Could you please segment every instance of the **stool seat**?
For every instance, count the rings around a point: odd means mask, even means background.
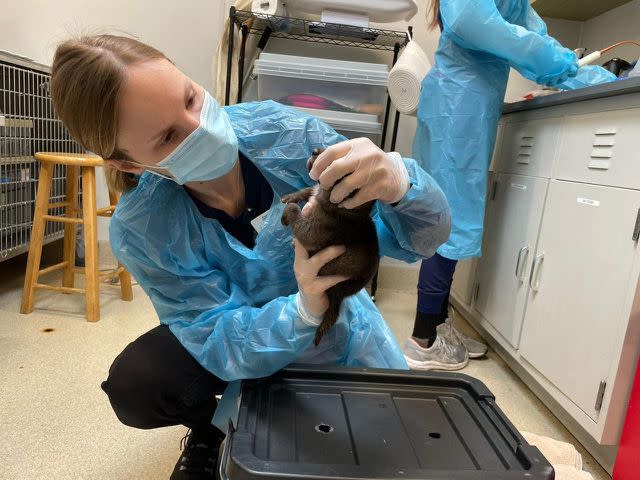
[[[104,160],[100,157],[92,154],[70,153],[44,152],[39,152],[34,155],[36,159],[41,162],[50,162],[50,163],[83,167],[84,166],[102,167],[104,164]]]
[[[119,197],[113,192],[109,191],[110,206],[97,209],[96,204],[95,168],[105,165],[103,159],[95,155],[76,153],[38,152],[34,156],[40,163],[40,170],[34,215],[21,308],[21,313],[27,314],[33,312],[35,301],[35,291],[39,289],[50,290],[65,293],[84,293],[86,298],[86,315],[88,321],[98,321],[100,317],[99,284],[101,275],[118,275],[120,282],[122,300],[130,301],[133,297],[130,274],[120,263],[114,271],[99,273],[98,265],[97,216],[110,217],[115,209]],[[40,270],[40,263],[46,223],[50,221],[64,223],[64,261]],[[53,203],[49,202],[54,169],[56,165],[65,165],[67,169],[65,201]],[[82,225],[84,229],[85,253],[85,268],[75,268],[75,255],[77,231],[77,225]],[[62,287],[38,282],[40,275],[63,269]],[[76,272],[85,273],[85,288],[74,288],[74,276]],[[79,209],[78,190],[78,181],[80,173],[83,192],[83,208]],[[50,209],[64,207],[65,211],[63,215],[48,214]]]

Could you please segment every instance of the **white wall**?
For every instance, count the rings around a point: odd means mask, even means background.
[[[40,63],[50,65],[56,44],[67,37],[84,33],[125,32],[132,35],[164,52],[187,74],[208,89],[212,86],[211,63],[228,9],[222,0],[190,0],[186,2],[167,0],[107,0],[88,2],[84,0],[6,0],[0,8],[0,48],[29,57]],[[98,203],[104,205],[108,200],[103,174],[98,172]],[[108,240],[108,219],[99,219],[99,240]]]
[[[603,48],[623,40],[640,40],[640,0],[634,0],[583,23],[581,45],[592,51]],[[599,64],[603,63],[614,57],[622,58],[630,62],[637,60],[640,56],[640,48],[635,46],[622,46],[603,56]]]
[[[640,40],[640,0],[633,0],[594,18],[583,22],[553,19],[545,19],[550,33],[564,45],[570,48],[585,47],[591,52],[608,46],[623,40]],[[631,63],[640,57],[640,48],[632,45],[620,47],[603,56],[597,63],[602,64],[614,57],[620,57]]]
[[[124,32],[134,35],[144,42],[152,45],[167,54],[178,66],[195,80],[210,89],[211,84],[211,61],[221,31],[225,4],[220,0],[191,0],[187,2],[178,2],[171,0],[156,0],[152,2],[141,0],[107,0],[88,2],[84,0],[22,0],[4,2],[0,11],[0,48],[24,55],[44,64],[50,64],[56,44],[67,37],[83,33]]]
[[[582,47],[581,42],[581,37],[583,25],[583,22],[578,21],[564,20],[560,19],[544,18],[544,20],[547,25],[548,33],[561,43],[564,46],[573,50],[577,48]]]

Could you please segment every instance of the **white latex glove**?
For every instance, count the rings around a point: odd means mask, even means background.
[[[322,317],[330,304],[326,294],[326,290],[339,283],[350,278],[345,276],[318,276],[318,272],[327,263],[343,254],[347,249],[343,246],[330,246],[309,257],[307,250],[302,246],[298,240],[294,239],[295,254],[294,271],[299,289],[297,300],[298,311],[301,317],[306,323],[314,325],[320,324]]]
[[[410,188],[409,175],[400,155],[396,152],[386,153],[379,148],[369,138],[357,138],[336,144],[328,148],[318,156],[310,172],[310,177],[320,183],[323,188],[328,190],[336,184],[331,193],[330,200],[345,208],[351,209],[373,200],[379,200],[386,203],[392,204],[400,201]],[[346,199],[355,189],[360,189],[352,198]]]

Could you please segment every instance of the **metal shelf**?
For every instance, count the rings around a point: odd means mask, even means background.
[[[400,51],[409,41],[409,37],[412,32],[412,27],[408,26],[408,32],[377,29],[280,16],[270,15],[239,10],[232,6],[229,11],[229,22],[225,101],[225,105],[229,105],[234,41],[234,32],[236,25],[242,33],[238,63],[238,81],[237,104],[242,101],[246,41],[249,34],[260,35],[258,48],[262,50],[266,47],[270,37],[324,44],[391,52],[393,53],[392,66],[396,63]],[[391,100],[387,94],[380,147],[385,150],[390,114]],[[396,109],[389,151],[395,150],[400,114]],[[377,272],[371,284],[371,295],[374,300],[377,287]]]
[[[397,43],[401,49],[409,42],[405,32],[378,29],[366,27],[360,27],[296,18],[276,16],[245,11],[236,10],[234,18],[239,25],[248,25],[250,34],[262,34],[269,30],[271,37],[281,38],[351,47],[380,50],[393,51]]]
[[[237,25],[242,34],[238,64],[238,90],[236,102],[242,102],[243,78],[246,40],[249,34],[261,35],[258,48],[262,50],[266,47],[269,38],[273,37],[348,47],[388,51],[393,53],[392,67],[396,62],[400,51],[408,42],[413,27],[408,26],[408,32],[376,29],[367,27],[361,27],[295,18],[270,15],[239,10],[232,6],[229,12],[229,27],[225,99],[225,105],[229,105],[231,81],[231,62],[234,45],[234,30]],[[390,96],[387,97],[380,148],[385,149],[391,105]],[[395,149],[400,113],[396,110],[391,138],[390,151]]]

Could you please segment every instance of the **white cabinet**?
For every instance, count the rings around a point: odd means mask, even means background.
[[[453,304],[487,335],[508,363],[517,363],[516,371],[543,397],[551,397],[556,403],[547,403],[559,417],[571,417],[568,428],[577,425],[599,443],[609,445],[618,442],[640,350],[640,252],[640,148],[634,148],[640,127],[640,98],[639,94],[632,97],[593,100],[506,115],[502,119],[502,135],[494,162],[493,185],[489,186],[482,255],[474,269],[471,263],[465,265],[452,290]]]
[[[535,251],[537,236],[545,198],[548,180],[539,178],[509,174],[499,174],[495,177],[488,204],[485,226],[486,233],[483,244],[483,254],[477,275],[477,288],[475,308],[513,347],[518,348],[520,332],[527,293],[527,281],[530,263]]]
[[[632,239],[640,204],[640,191],[552,180],[550,186],[535,259],[535,266],[530,276],[531,285],[522,335],[521,352],[524,358],[595,421],[600,411],[595,408],[600,382],[607,382],[616,351],[616,339],[625,319],[624,310],[631,283],[631,275],[635,258],[638,253],[638,243]]]
[[[473,293],[475,274],[476,276],[477,259],[471,259],[459,261],[456,266],[452,286],[452,294],[460,300],[467,306],[471,305]]]

